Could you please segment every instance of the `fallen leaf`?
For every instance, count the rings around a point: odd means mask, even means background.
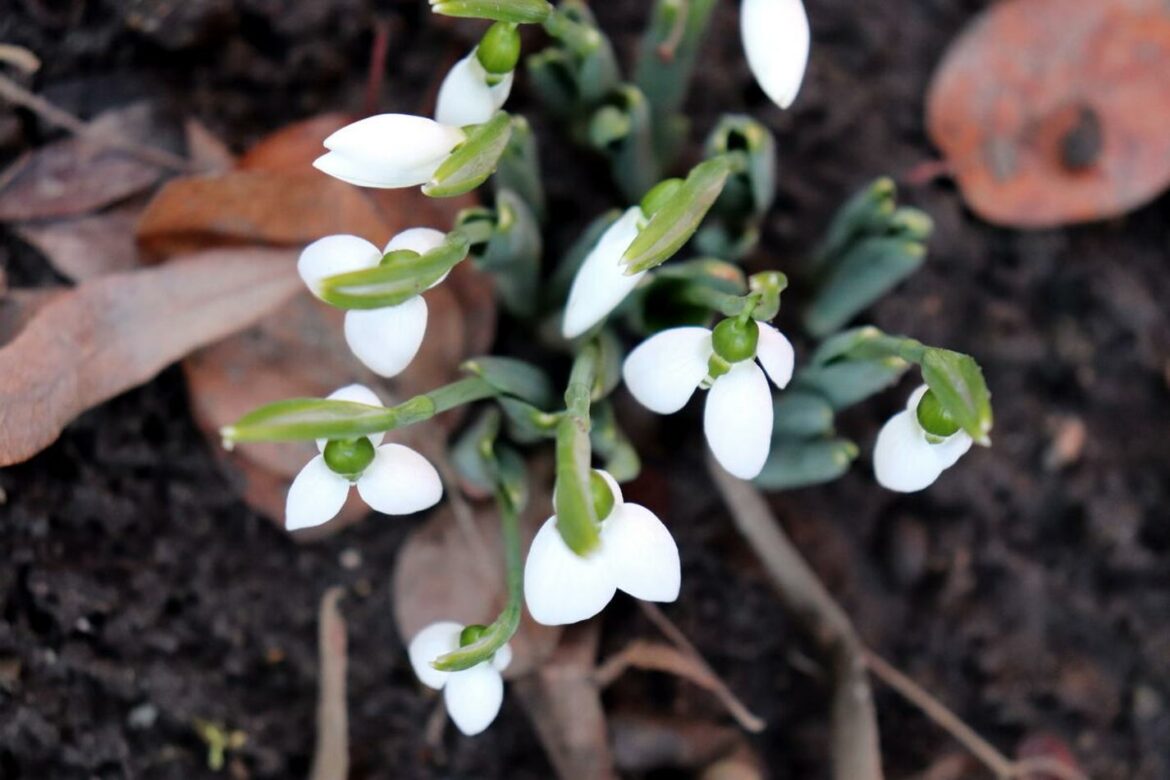
[[[297,173],[307,170],[313,161],[324,153],[323,141],[335,131],[354,121],[355,117],[342,113],[337,112],[324,114],[291,124],[268,135],[247,151],[238,162],[239,170],[290,171]]]
[[[221,173],[232,169],[235,164],[235,158],[228,146],[197,119],[189,118],[184,121],[184,131],[188,156],[195,167],[207,173]]]
[[[0,220],[9,222],[86,215],[145,190],[158,182],[166,172],[163,168],[123,151],[76,135],[49,144],[32,153],[0,192]],[[166,131],[153,108],[147,103],[137,103],[130,106],[105,112],[93,120],[89,125],[94,134],[147,144],[157,144]]]
[[[347,698],[346,693],[347,639],[346,624],[338,608],[338,602],[344,592],[339,588],[331,588],[323,595],[319,609],[319,667],[317,725],[317,739],[310,780],[346,780],[349,764]]]
[[[17,336],[39,310],[57,297],[68,291],[66,287],[44,287],[42,288],[20,289],[4,291],[0,290],[4,294],[0,299],[0,348]]]
[[[933,79],[927,98],[927,125],[931,137],[949,161],[968,204],[983,218],[999,224],[1035,228],[1108,218],[1129,211],[1151,200],[1170,183],[1170,91],[1166,87],[1166,74],[1170,69],[1170,7],[1160,0],[1015,0],[993,4],[970,24],[949,49]]]
[[[138,266],[138,249],[134,237],[135,226],[146,201],[136,198],[131,201],[94,215],[43,222],[30,222],[15,226],[14,231],[20,238],[43,254],[52,266],[61,274],[74,281],[82,281],[115,272],[129,270]]]
[[[243,328],[284,302],[300,285],[297,276],[288,272],[296,256],[286,251],[253,249],[207,252],[176,260],[164,267],[110,275],[80,285],[46,304],[8,345],[0,349],[0,467],[25,460],[51,443],[77,414],[149,379],[167,365],[195,349]]]

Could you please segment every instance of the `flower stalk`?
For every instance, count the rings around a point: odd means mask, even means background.
[[[566,411],[558,424],[556,434],[556,475],[555,506],[558,530],[565,542],[573,552],[584,557],[599,545],[598,521],[590,487],[591,452],[590,433],[590,404],[598,366],[600,351],[596,343],[591,342],[584,347],[574,361],[565,393]]]

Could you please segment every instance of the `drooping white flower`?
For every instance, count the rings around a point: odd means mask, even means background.
[[[398,188],[416,186],[430,182],[438,168],[456,146],[466,139],[465,133],[458,127],[446,125],[424,117],[405,114],[382,114],[363,119],[341,128],[325,139],[324,146],[330,151],[313,162],[314,166],[329,175],[355,185],[376,188]]]
[[[562,331],[565,338],[575,338],[590,329],[613,311],[638,284],[645,272],[626,275],[620,260],[634,240],[645,221],[645,216],[639,205],[630,208],[612,225],[606,230],[596,245],[587,256],[575,277],[570,290],[563,320]]]
[[[356,485],[359,495],[373,510],[392,515],[404,515],[424,510],[436,504],[442,496],[442,486],[437,471],[422,455],[407,447],[392,443],[382,444],[384,434],[371,434],[367,438],[373,447],[373,457],[360,474],[351,479],[332,470],[325,460],[326,440],[317,441],[319,453],[298,473],[289,489],[286,501],[286,529],[291,531],[322,525],[337,515],[347,499],[351,485]],[[330,395],[328,399],[350,401],[375,406],[383,406],[374,391],[356,383],[342,388]]]
[[[489,120],[495,112],[503,106],[509,96],[513,82],[513,72],[502,74],[497,83],[490,83],[490,77],[474,51],[455,64],[445,78],[438,93],[435,118],[441,124],[457,127],[480,124]]]
[[[875,476],[881,486],[897,492],[916,492],[924,489],[936,481],[943,471],[955,464],[972,446],[972,438],[962,429],[938,442],[936,436],[934,443],[920,424],[917,413],[919,404],[928,389],[924,384],[910,396],[906,409],[896,414],[885,423],[878,435],[873,455]]]
[[[503,698],[503,680],[501,674],[510,663],[512,656],[511,648],[506,644],[496,651],[492,658],[469,669],[451,672],[437,670],[431,664],[435,659],[460,647],[460,635],[465,627],[455,622],[445,621],[434,623],[421,630],[411,641],[408,650],[411,664],[419,680],[432,689],[442,690],[446,708],[452,720],[463,734],[473,736],[485,730],[498,714]]]
[[[400,304],[377,309],[347,311],[345,318],[344,331],[347,343],[357,358],[372,371],[384,377],[393,377],[405,369],[416,355],[421,346],[427,325],[428,313],[427,304],[421,296],[416,296]],[[397,234],[381,251],[372,243],[354,235],[335,235],[320,239],[306,247],[298,262],[298,271],[310,290],[320,298],[320,281],[329,276],[376,267],[386,253],[399,250],[410,250],[423,254],[441,245],[446,237],[442,232],[429,228],[412,228]],[[442,282],[445,276],[433,284]]]
[[[772,398],[765,373],[778,388],[784,388],[792,378],[794,363],[793,347],[785,336],[768,324],[757,322],[759,336],[756,357],[763,370],[751,359],[733,363],[729,371],[711,381],[704,414],[704,432],[714,456],[728,472],[742,479],[753,479],[762,470],[770,450],[773,415]],[[703,327],[681,327],[663,331],[649,338],[632,351],[623,364],[623,378],[632,395],[645,407],[660,414],[672,414],[682,409],[699,386],[708,378],[709,362],[714,352],[711,330]]]
[[[528,554],[524,575],[525,598],[530,613],[537,622],[547,625],[559,625],[579,622],[598,614],[619,590],[645,601],[670,602],[678,598],[681,576],[678,549],[668,529],[651,511],[640,505],[625,503],[616,481],[607,472],[599,471],[611,490],[614,501],[610,514],[601,521],[599,547],[587,556],[579,556],[568,547],[558,531],[556,515],[550,517],[535,536]]]
[[[760,86],[772,101],[782,108],[788,108],[796,98],[802,82],[808,59],[810,43],[809,23],[802,0],[743,0],[740,11],[741,37],[749,67]]]

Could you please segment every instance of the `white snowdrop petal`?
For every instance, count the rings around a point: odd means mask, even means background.
[[[354,383],[340,388],[327,396],[327,400],[340,400],[380,407],[385,406],[374,391],[367,387],[358,383]],[[384,438],[385,433],[375,433],[367,436],[368,440],[376,447],[381,444]],[[328,440],[319,438],[316,442],[319,451],[323,452]]]
[[[442,245],[446,238],[446,234],[436,229],[424,227],[416,227],[400,232],[391,239],[383,250],[384,254],[394,251],[408,250],[424,254]],[[447,271],[427,289],[432,288],[442,283],[451,272]]]
[[[488,663],[481,663],[469,669],[451,673],[444,688],[444,701],[452,721],[464,735],[473,736],[483,732],[493,721],[501,708],[503,697],[503,681],[499,672]]]
[[[443,687],[451,673],[435,669],[430,663],[437,658],[459,648],[459,638],[464,626],[453,621],[441,621],[429,625],[417,633],[409,644],[408,653],[411,665],[416,675],[422,683],[433,689],[439,689]]]
[[[357,481],[358,492],[370,507],[385,514],[394,515],[404,515],[424,510],[438,503],[442,495],[442,483],[433,465],[423,456],[410,448],[390,442],[377,448],[374,459]]]
[[[777,329],[766,323],[758,322],[759,338],[756,357],[775,386],[780,389],[785,388],[793,376],[795,359],[793,347],[788,339]]]
[[[394,377],[408,367],[418,352],[422,344],[426,329],[428,313],[427,305],[423,298],[416,296],[401,304],[380,309],[348,311],[345,316],[344,331],[346,341],[354,355],[370,370],[384,377]]]
[[[382,114],[363,119],[341,128],[324,140],[325,148],[350,160],[369,165],[373,168],[394,171],[410,169],[432,161],[440,161],[448,155],[454,147],[465,139],[465,134],[458,128],[439,123],[425,117],[407,114]]]
[[[510,72],[496,85],[489,85],[487,72],[473,52],[454,65],[445,78],[438,93],[435,118],[438,123],[459,127],[480,124],[487,121],[505,102],[510,92],[513,78]]]
[[[959,431],[939,443],[930,445],[942,470],[950,468],[971,448],[973,441],[969,435],[963,431]]]
[[[379,175],[379,171],[375,167],[347,157],[337,152],[328,152],[314,160],[313,167],[328,175],[355,186],[375,188],[401,186],[413,186],[409,180],[414,177],[399,174],[389,180],[393,182],[402,181],[401,185],[397,183],[386,184],[387,178]],[[429,176],[415,183],[419,184],[429,181]]]
[[[525,598],[530,613],[537,622],[547,625],[559,625],[579,622],[597,614],[611,601],[616,589],[612,574],[601,550],[594,551],[590,556],[583,558],[571,551],[558,533],[555,515],[541,527],[531,544],[525,566],[524,579]]]
[[[678,598],[681,578],[679,552],[673,537],[660,519],[645,507],[635,504],[625,504],[612,514],[602,527],[604,553],[613,572],[617,588],[638,599],[660,602],[672,602]]]
[[[301,252],[297,265],[299,275],[313,294],[319,297],[320,283],[325,277],[371,268],[378,265],[382,256],[375,245],[358,236],[342,234],[323,237],[310,244]]]
[[[634,398],[645,407],[660,414],[671,414],[683,408],[707,373],[709,360],[713,352],[710,330],[700,327],[681,327],[662,331],[644,341],[629,354],[623,365],[623,380]]]
[[[933,450],[916,418],[914,410],[905,410],[896,414],[885,423],[878,435],[874,449],[873,462],[876,480],[885,488],[898,492],[915,492],[926,488],[936,480],[943,470],[942,460]]]
[[[912,411],[916,411],[919,404],[929,388],[926,384],[922,384],[913,391],[909,397],[905,409]]]
[[[749,67],[760,86],[770,99],[782,108],[788,108],[797,96],[805,73],[810,45],[810,33],[807,15],[802,0],[742,0],[740,16],[742,41]]]
[[[495,652],[491,660],[491,664],[497,671],[501,672],[505,671],[512,661],[513,653],[510,644],[506,643]]]
[[[623,496],[620,485],[610,473],[602,469],[596,469],[597,473],[601,476],[611,491],[614,499],[614,506],[611,512],[616,512],[624,503]],[[555,504],[555,487],[554,489],[554,506]],[[598,519],[603,521],[607,518],[600,518]]]
[[[646,272],[626,276],[620,259],[637,236],[643,215],[641,209],[636,206],[627,210],[604,234],[587,256],[572,283],[562,325],[564,338],[576,338],[601,321],[620,304],[637,285]]]
[[[292,531],[322,525],[336,516],[344,504],[348,495],[350,484],[348,480],[332,471],[326,464],[322,455],[317,455],[297,474],[289,489],[286,500],[286,530]]]
[[[773,414],[772,400],[768,382],[762,370],[752,360],[734,364],[728,373],[717,378],[709,391],[704,413],[704,430],[707,441],[716,459],[731,474],[742,479],[752,479],[760,473],[769,454],[771,441]]]

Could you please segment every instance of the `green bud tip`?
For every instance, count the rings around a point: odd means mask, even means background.
[[[916,413],[919,423],[928,434],[944,439],[957,433],[961,427],[958,423],[941,403],[933,392],[929,390],[923,396],[918,404]]]
[[[461,632],[459,638],[460,647],[466,647],[478,641],[487,630],[487,626],[479,624],[473,624],[465,627]]]
[[[715,353],[729,363],[736,363],[753,358],[756,353],[759,336],[759,328],[754,321],[740,323],[737,319],[729,318],[720,322],[713,331],[712,341]]]
[[[599,521],[606,520],[615,506],[616,500],[612,490],[606,480],[596,469],[590,472],[590,485],[596,516]]]
[[[503,75],[513,71],[517,65],[521,51],[521,40],[516,24],[496,21],[486,32],[476,50],[476,56],[480,63],[489,74]]]
[[[661,181],[649,190],[641,200],[640,206],[647,220],[668,203],[683,184],[683,180],[678,178],[672,178]]]
[[[350,479],[356,478],[367,468],[374,458],[375,454],[375,447],[366,436],[351,440],[331,440],[326,444],[323,455],[327,466],[336,473]]]

